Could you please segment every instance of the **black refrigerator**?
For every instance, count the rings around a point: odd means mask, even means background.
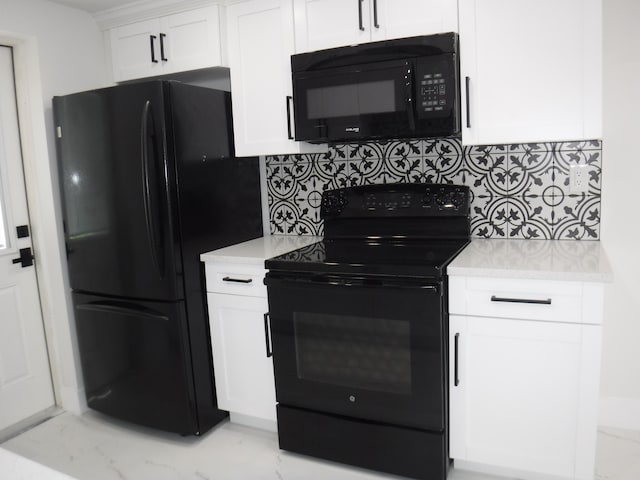
[[[228,415],[217,408],[203,268],[199,258],[200,253],[261,236],[262,228],[258,158],[234,158],[230,94],[226,92],[169,81],[149,81],[54,97],[53,104],[66,247],[80,358],[88,406],[115,418],[184,435],[202,434]]]

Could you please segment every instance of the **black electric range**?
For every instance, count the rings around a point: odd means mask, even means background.
[[[446,478],[448,467],[448,336],[447,289],[446,266],[470,242],[469,189],[463,186],[440,184],[390,184],[361,186],[328,191],[323,194],[321,210],[325,231],[324,240],[265,261],[270,313],[264,317],[269,351],[273,351],[280,447],[286,450],[409,477],[438,480]]]

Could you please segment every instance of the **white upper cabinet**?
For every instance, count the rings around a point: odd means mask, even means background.
[[[601,0],[459,0],[459,9],[462,109],[462,139],[464,144],[492,144],[589,139],[602,138],[601,117],[602,77],[601,40]]]
[[[118,82],[133,79],[167,74],[222,65],[222,53],[221,49],[219,7],[214,5],[112,28],[110,32],[112,62],[114,81]]]
[[[294,129],[290,56],[294,53],[293,0],[250,0],[227,6],[226,12],[228,43],[228,58],[230,73],[236,155],[241,156],[287,154],[326,151],[328,145],[315,145],[293,141]]]
[[[297,53],[381,40],[439,33],[458,30],[457,13],[457,0],[294,0],[295,5],[296,49]]]

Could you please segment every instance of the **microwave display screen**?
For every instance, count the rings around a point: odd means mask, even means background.
[[[307,115],[309,119],[326,119],[342,117],[356,117],[362,115],[393,112],[397,111],[394,80],[383,80],[341,85],[335,85],[311,88],[306,91],[307,105]]]

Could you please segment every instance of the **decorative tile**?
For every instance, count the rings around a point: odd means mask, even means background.
[[[464,166],[465,174],[465,184],[469,186],[475,196],[481,196],[489,194],[500,196],[506,196],[508,193],[507,170],[507,156],[506,149],[497,147],[472,147],[465,150]]]
[[[589,178],[588,191],[589,195],[600,195],[601,191],[601,180],[602,162],[600,150],[581,150],[576,149],[572,150],[560,150],[555,153],[555,166],[556,174],[554,184],[562,189],[565,194],[572,194],[569,189],[570,179],[570,168],[574,165],[587,165]]]
[[[516,197],[509,196],[508,213],[508,238],[531,239],[551,239],[553,236],[553,197],[546,197],[535,195]]]
[[[554,159],[552,151],[542,150],[535,150],[525,149],[522,151],[517,151],[509,152],[507,164],[507,189],[510,196],[529,196],[533,195],[542,196],[546,187],[553,184],[553,175]]]
[[[472,200],[471,207],[471,232],[473,237],[484,238],[507,238],[508,234],[508,221],[509,203],[507,197],[495,197],[489,193],[485,196],[477,196]]]
[[[600,216],[601,208],[601,200],[600,196],[594,196],[583,194],[573,194],[562,197],[561,201],[554,207],[555,225],[553,239],[560,239],[589,240],[599,240],[599,235]]]
[[[272,233],[291,234],[321,234],[323,229],[319,214],[319,202],[323,190],[367,184],[405,182],[416,183],[450,183],[468,185],[471,191],[471,219],[473,236],[488,238],[558,238],[599,239],[600,203],[602,165],[600,140],[571,142],[474,146],[463,147],[459,138],[392,140],[357,144],[333,144],[327,153],[308,155],[283,155],[267,157],[267,185]],[[569,190],[569,167],[574,164],[590,166],[589,193],[573,195]]]

